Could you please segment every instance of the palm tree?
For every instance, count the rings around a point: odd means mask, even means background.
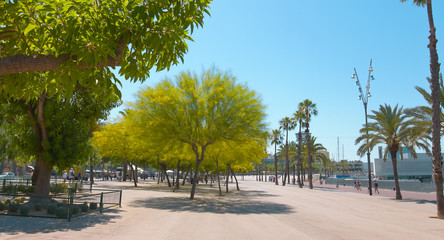
[[[400,150],[402,159],[402,145],[409,149],[415,159],[416,157],[416,148],[421,148],[429,151],[428,135],[423,132],[415,132],[415,128],[409,127],[407,119],[407,115],[403,114],[403,110],[396,105],[393,109],[390,105],[380,105],[379,110],[373,111],[373,114],[368,117],[375,122],[368,123],[368,127],[363,127],[360,131],[361,135],[356,139],[355,144],[363,143],[358,149],[357,153],[362,157],[369,150],[373,149],[378,144],[387,144],[384,153],[384,160],[387,159],[387,154],[390,153],[390,157],[392,161],[395,184],[396,192],[396,199],[402,199],[398,178],[397,163],[397,154]]]
[[[286,140],[285,147],[286,151],[285,158],[285,171],[283,181],[283,185],[284,187],[288,176],[288,183],[290,182],[289,175],[289,168],[288,149],[288,131],[294,129],[294,124],[291,118],[287,117],[285,117],[281,119],[279,123],[280,125],[280,129],[282,129],[286,131]]]
[[[282,137],[280,129],[274,129],[270,135],[271,142],[272,146],[274,143],[275,147],[274,161],[275,171],[275,184],[278,185],[280,184],[278,184],[277,163],[277,155],[276,153],[277,149],[277,145],[282,143],[283,138]]]
[[[440,131],[441,130],[440,123],[440,115],[441,111],[440,107],[439,82],[440,65],[436,46],[437,42],[436,35],[436,28],[435,28],[432,10],[432,0],[413,0],[413,3],[419,6],[427,5],[427,11],[430,33],[428,46],[430,54],[431,89],[432,109],[432,158],[435,184],[436,186],[437,210],[438,218],[444,218],[444,201],[442,168],[443,166],[441,154]],[[401,2],[405,2],[407,0],[401,0]]]
[[[308,142],[310,141],[309,126],[309,121],[311,120],[311,116],[316,116],[318,113],[315,102],[314,104],[310,99],[306,99],[302,102],[302,106],[300,103],[300,108],[305,116],[305,123],[306,131],[305,129],[306,137],[306,141]],[[312,157],[310,151],[311,151],[310,146],[310,144],[308,144],[307,153],[308,151],[307,157],[308,155],[308,171],[309,185],[310,189],[313,189],[312,176]]]
[[[420,128],[424,131],[428,131],[431,135],[432,129],[432,101],[431,94],[424,89],[420,87],[416,86],[415,88],[423,97],[430,106],[419,106],[412,108],[406,109],[404,113],[410,117],[410,123],[416,127]],[[441,107],[444,107],[444,93],[443,78],[441,73],[440,76],[440,93],[439,91]],[[442,111],[440,113],[440,119],[441,124],[440,129],[441,135],[444,135],[444,115]],[[431,85],[431,79],[427,78],[428,81]]]
[[[293,121],[299,123],[298,142],[298,146],[297,165],[297,181],[300,188],[302,188],[302,182],[300,178],[301,176],[301,171],[302,165],[301,156],[302,136],[301,131],[304,124],[303,122],[305,118],[305,116],[301,108],[302,108],[303,102],[299,103],[298,110],[294,113],[293,117]]]

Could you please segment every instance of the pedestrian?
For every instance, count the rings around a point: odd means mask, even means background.
[[[354,188],[357,188],[357,182],[358,181],[354,180]]]
[[[68,175],[66,170],[64,170],[64,172],[62,176],[64,184],[65,182],[66,184],[66,182]]]
[[[74,183],[75,177],[75,173],[73,169],[74,168],[71,168],[68,173],[68,179],[70,184],[73,180]]]
[[[379,185],[377,181],[374,181],[374,188],[375,194],[377,191],[378,195],[379,193],[378,187]]]
[[[361,188],[361,184],[359,180],[356,182],[357,191],[358,189],[360,192]]]
[[[336,186],[336,188],[339,188],[339,183],[337,181]]]

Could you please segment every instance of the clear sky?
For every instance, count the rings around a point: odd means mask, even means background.
[[[269,129],[277,129],[281,118],[292,115],[297,109],[298,103],[308,98],[317,104],[319,114],[311,120],[310,131],[329,152],[332,159],[338,161],[338,149],[337,138],[339,137],[339,159],[358,160],[367,160],[356,155],[357,146],[353,144],[359,134],[359,130],[365,122],[363,102],[358,100],[358,88],[350,77],[355,66],[364,88],[367,81],[369,62],[373,58],[374,80],[371,84],[368,110],[376,110],[381,104],[402,105],[404,108],[427,104],[413,87],[418,86],[429,89],[426,79],[429,75],[428,25],[426,8],[418,7],[412,4],[413,0],[403,4],[398,0],[308,0],[215,0],[211,5],[210,16],[206,18],[203,28],[197,29],[192,36],[195,42],[189,42],[189,52],[185,55],[184,63],[173,67],[168,71],[152,72],[150,78],[142,84],[124,82],[122,92],[124,102],[134,101],[134,94],[143,86],[153,86],[165,77],[173,77],[182,71],[190,70],[198,73],[213,66],[223,71],[230,71],[237,79],[259,93],[267,109]],[[434,0],[433,7],[438,41],[438,53],[442,62],[444,58],[444,1]],[[295,130],[289,134],[289,140],[295,140]],[[116,116],[121,108],[112,111],[111,119]],[[372,159],[378,155],[376,149],[372,154]]]

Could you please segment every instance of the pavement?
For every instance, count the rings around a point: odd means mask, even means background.
[[[140,182],[136,189],[131,182],[97,181],[95,188],[123,189],[122,207],[73,219],[70,223],[65,220],[0,216],[0,239],[161,239],[274,239],[444,239],[444,221],[436,218],[436,205],[433,194],[403,192],[404,201],[394,200],[394,192],[389,190],[380,190],[380,194],[369,196],[365,189],[358,191],[351,187],[339,187],[315,183],[315,189],[311,190],[306,186],[302,189],[294,185],[278,186],[271,182],[257,182],[253,176],[240,181],[240,191],[236,191],[235,184],[229,184],[229,193],[223,192],[219,197],[217,187],[203,184],[198,185],[194,201],[189,199],[190,185],[185,186],[173,193],[165,183],[158,184],[152,181]]]

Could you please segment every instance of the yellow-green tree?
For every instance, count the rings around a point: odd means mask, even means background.
[[[134,179],[134,184],[137,188],[137,173],[136,173],[132,163],[140,159],[140,150],[142,146],[141,142],[137,140],[137,138],[132,135],[125,121],[114,123],[109,123],[102,127],[101,127],[100,131],[94,133],[93,143],[97,148],[101,156],[121,160],[125,164],[125,168],[129,163]]]
[[[205,158],[206,149],[211,145],[221,141],[235,141],[240,142],[262,137],[265,133],[264,112],[265,107],[256,93],[244,85],[236,83],[235,78],[227,73],[223,73],[216,70],[208,70],[199,75],[188,72],[181,72],[174,81],[168,78],[163,80],[153,88],[149,87],[139,92],[134,108],[137,113],[137,121],[145,125],[146,136],[151,142],[165,146],[183,143],[191,148],[195,156],[195,169],[194,173],[196,180],[199,167]],[[191,192],[190,199],[194,198],[196,183],[194,180]]]

